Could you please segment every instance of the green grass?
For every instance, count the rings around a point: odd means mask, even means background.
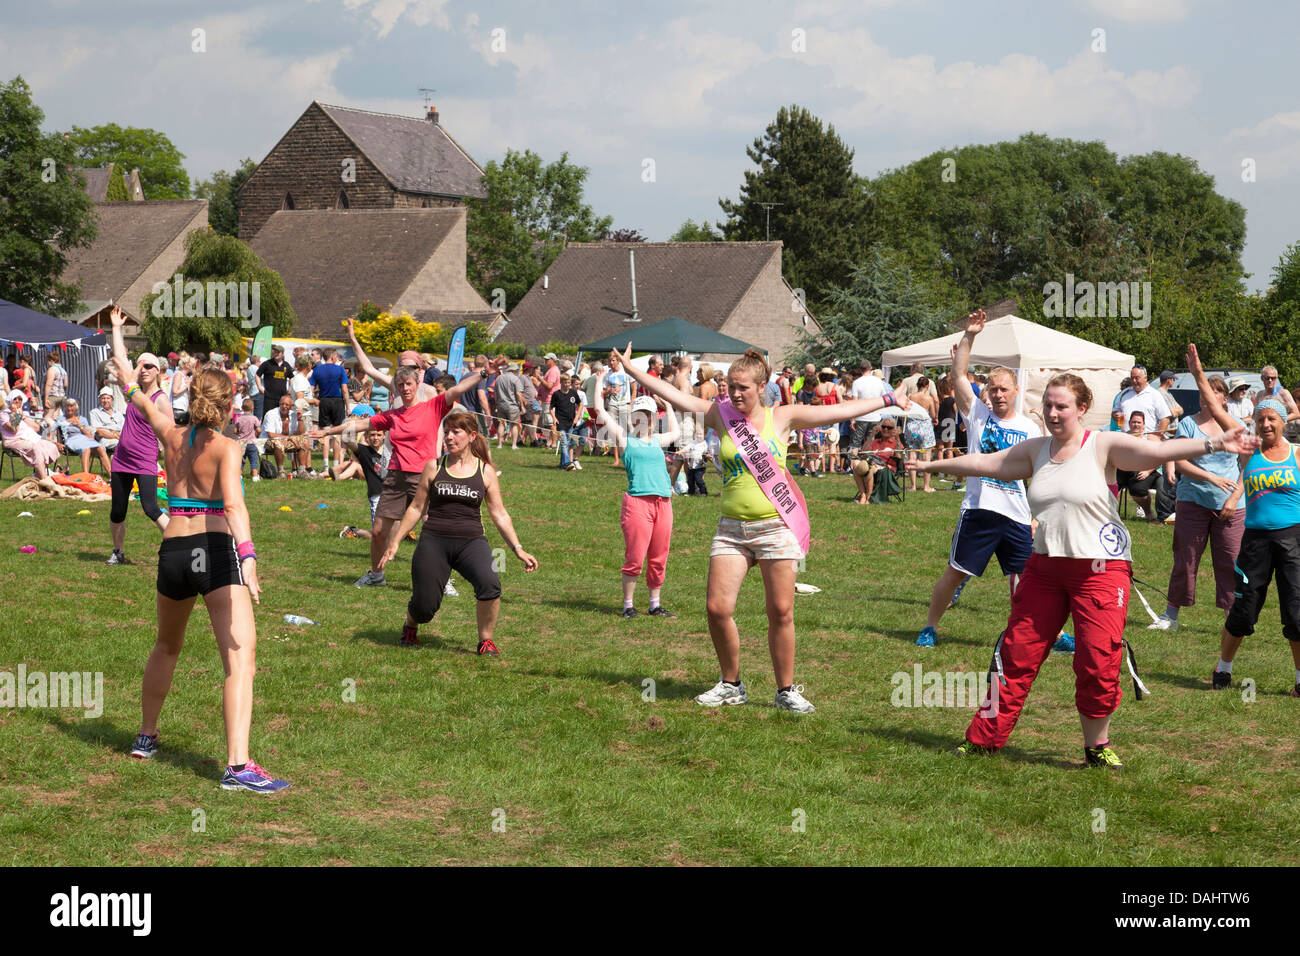
[[[153,642],[157,533],[133,504],[127,533],[128,567],[106,568],[108,504],[0,502],[0,670],[103,671],[106,703],[98,720],[72,710],[0,709],[0,864],[670,864],[1223,865],[1300,863],[1296,741],[1300,702],[1285,696],[1293,675],[1273,596],[1233,675],[1256,680],[1258,699],[1207,690],[1220,624],[1207,555],[1197,597],[1177,632],[1150,632],[1137,602],[1129,626],[1152,697],[1137,703],[1128,680],[1111,736],[1127,767],[1121,774],[1084,770],[1069,658],[1047,661],[1009,745],[998,758],[959,760],[946,752],[961,739],[969,710],[895,708],[890,701],[895,671],[984,669],[1008,609],[1000,574],[972,583],[942,624],[936,649],[914,647],[933,581],[943,569],[959,497],[951,492],[909,496],[906,505],[856,507],[848,479],[804,480],[816,541],[802,578],[823,592],[796,598],[797,676],[819,713],[804,718],[774,711],[760,579],[752,572],[736,611],[750,705],[707,712],[691,701],[717,674],[703,610],[708,547],[719,510],[718,499],[678,499],[665,602],[679,618],[621,620],[619,599],[621,470],[591,459],[581,474],[560,474],[541,451],[501,452],[505,498],[524,544],[542,563],[530,576],[508,557],[496,660],[476,658],[471,591],[447,600],[415,651],[395,646],[409,587],[410,545],[404,545],[384,589],[358,591],[351,584],[367,567],[366,542],[339,540],[338,528],[367,519],[363,483],[283,481],[247,485],[263,585],[252,755],[295,787],[274,799],[220,791],[222,673],[204,610],[197,607],[160,727],[163,752],[152,762],[131,761],[143,664]],[[1163,588],[1169,574],[1171,529],[1133,523],[1137,577]],[[325,626],[295,629],[280,620],[288,612],[308,614]],[[656,701],[641,699],[644,679],[656,680]],[[194,809],[205,811],[206,831],[193,832]],[[356,703],[342,699],[347,680],[356,681]],[[1097,809],[1105,811],[1105,833],[1093,832]],[[795,810],[804,811],[806,831],[794,832]]]

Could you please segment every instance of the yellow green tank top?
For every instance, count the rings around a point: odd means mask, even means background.
[[[729,433],[724,427],[721,433],[720,456],[723,475],[722,512],[725,517],[748,521],[764,520],[779,517],[776,509],[755,480],[738,451]],[[766,406],[764,424],[760,433],[781,471],[786,472],[787,442],[778,439],[774,429],[772,408]]]

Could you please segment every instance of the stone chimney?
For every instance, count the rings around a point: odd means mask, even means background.
[[[439,125],[439,114],[435,106],[431,106],[428,110],[426,117],[427,120],[434,125]]]

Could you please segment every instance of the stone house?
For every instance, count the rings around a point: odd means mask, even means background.
[[[492,332],[497,338],[534,347],[556,338],[577,346],[612,335],[634,323],[649,324],[676,317],[752,344],[767,351],[771,361],[779,365],[796,346],[801,329],[815,334],[821,329],[782,275],[782,242],[667,242],[625,243],[621,242],[569,243],[538,282]]]
[[[438,110],[430,109],[424,119],[329,105],[313,102],[276,144],[239,191],[239,237],[247,241],[256,235],[277,211],[429,208],[462,205],[466,198],[483,198],[482,169],[440,124]]]

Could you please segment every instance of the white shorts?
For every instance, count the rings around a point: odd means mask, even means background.
[[[720,518],[709,556],[741,554],[752,561],[767,560],[799,560],[806,557],[797,538],[780,517],[751,521],[744,521],[725,517]]]

